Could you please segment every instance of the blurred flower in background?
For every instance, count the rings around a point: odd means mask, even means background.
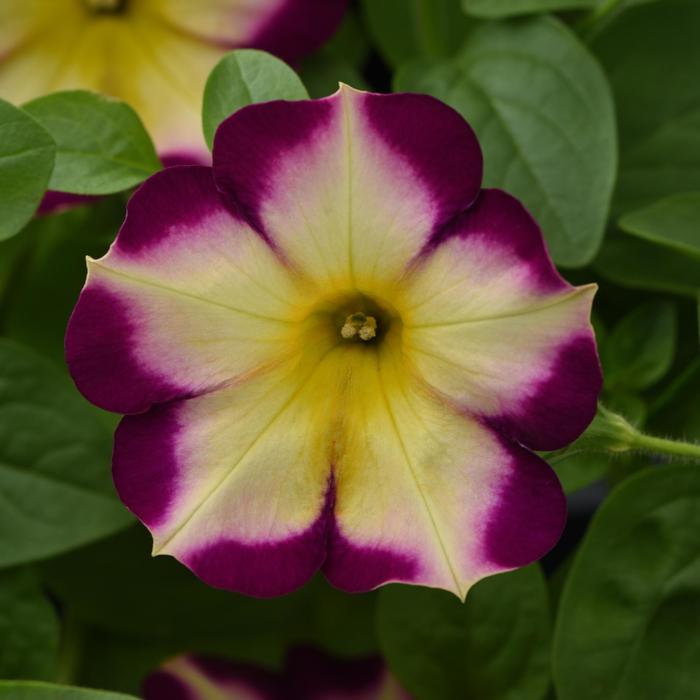
[[[222,660],[191,655],[183,655],[167,662],[147,679],[144,685],[144,700],[410,700],[410,696],[401,688],[380,659],[344,660],[334,659],[312,649],[301,648],[290,651],[283,672],[275,673],[252,666]]]
[[[347,0],[4,0],[0,5],[0,97],[18,104],[48,93],[71,89],[88,89],[120,98],[136,109],[154,140],[165,165],[209,160],[201,128],[201,100],[206,77],[221,56],[234,47],[259,47],[292,62],[319,47],[332,34],[342,18]]]

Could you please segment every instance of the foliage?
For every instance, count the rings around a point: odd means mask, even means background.
[[[605,381],[599,415],[585,434],[565,449],[546,455],[571,497],[570,527],[556,550],[539,565],[489,578],[472,587],[465,604],[443,591],[396,586],[354,597],[335,590],[320,577],[290,596],[271,600],[252,599],[208,588],[172,559],[150,557],[149,539],[119,502],[110,480],[111,434],[118,419],[88,405],[69,381],[63,362],[63,331],[85,278],[84,257],[103,255],[115,237],[131,190],[161,167],[150,137],[131,106],[84,90],[48,94],[19,107],[0,100],[0,680],[0,700],[135,700],[145,674],[174,654],[196,650],[275,668],[292,646],[313,645],[339,656],[382,655],[401,684],[419,700],[562,700],[700,698],[700,646],[695,628],[700,612],[700,401],[700,41],[700,4],[695,0],[365,0],[354,3],[337,37],[294,68],[264,52],[246,49],[230,52],[212,71],[203,96],[202,125],[208,146],[225,117],[253,102],[329,95],[339,79],[359,88],[426,92],[450,104],[470,121],[484,150],[486,186],[503,188],[521,198],[541,225],[555,262],[570,282],[598,282],[595,325]],[[102,195],[67,210],[34,216],[48,188],[72,195]]]

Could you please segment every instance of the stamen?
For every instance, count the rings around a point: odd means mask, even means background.
[[[367,316],[363,313],[360,312],[348,315],[340,332],[342,337],[349,340],[357,336],[363,341],[368,341],[376,337],[377,322],[375,318],[371,316]]]

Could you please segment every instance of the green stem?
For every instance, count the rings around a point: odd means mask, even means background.
[[[633,451],[640,451],[659,455],[700,461],[700,444],[686,442],[648,435],[640,431],[629,423],[624,417],[611,411],[599,403],[597,415],[585,434],[573,444],[587,451],[603,451],[613,453],[623,453]]]
[[[657,454],[686,458],[700,461],[700,445],[696,444],[656,437],[637,432],[634,436],[632,444],[632,449],[640,450]]]
[[[59,652],[58,664],[55,681],[61,684],[71,684],[76,682],[79,669],[83,642],[81,625],[75,618],[70,611],[66,611],[63,621],[61,645]]]

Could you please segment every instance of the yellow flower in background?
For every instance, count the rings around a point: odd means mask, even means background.
[[[204,84],[211,69],[229,49],[245,46],[265,49],[291,62],[318,47],[334,31],[344,12],[346,0],[4,0],[0,5],[0,97],[18,104],[48,93],[71,89],[88,89],[126,100],[139,113],[166,163],[209,159],[202,134],[200,111]]]

